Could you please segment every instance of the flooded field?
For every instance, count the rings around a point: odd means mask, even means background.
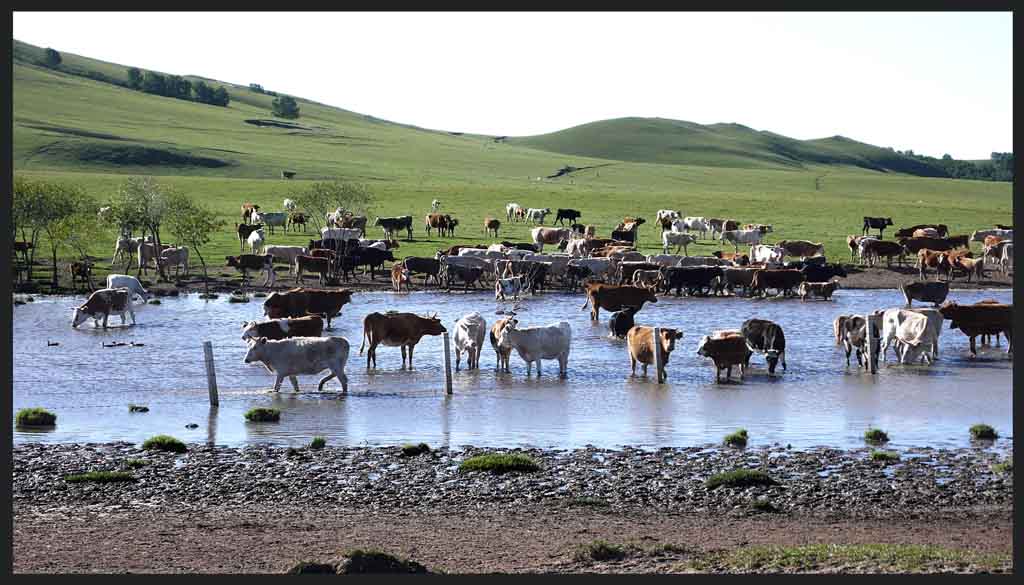
[[[492,293],[356,293],[330,333],[350,340],[349,395],[341,398],[336,380],[328,383],[323,394],[314,393],[320,376],[299,377],[302,393],[295,395],[286,379],[278,396],[270,392],[275,378],[260,365],[242,363],[247,347],[240,337],[242,321],[262,318],[262,298],[239,304],[228,303],[226,294],[209,302],[190,295],[139,308],[136,326],[120,327],[120,318],[111,317],[112,329],[70,328],[71,310],[83,297],[37,298],[35,302],[14,307],[13,339],[14,409],[41,405],[59,415],[54,431],[14,431],[14,441],[73,442],[138,441],[163,432],[187,441],[234,445],[262,442],[299,446],[320,434],[331,444],[389,445],[423,441],[431,445],[528,446],[562,448],[635,446],[649,448],[719,443],[724,435],[742,427],[750,431],[750,445],[861,447],[864,429],[874,425],[889,432],[892,449],[912,446],[957,447],[969,445],[968,427],[980,421],[994,426],[1001,436],[996,448],[1012,448],[1012,364],[1002,347],[983,348],[978,359],[968,358],[968,340],[961,332],[943,327],[939,362],[932,366],[897,366],[891,360],[873,376],[845,363],[844,351],[832,341],[832,321],[836,315],[900,306],[904,300],[896,290],[839,290],[832,302],[733,298],[662,298],[637,313],[637,324],[682,328],[684,332],[668,365],[668,382],[659,386],[652,376],[631,378],[625,342],[607,338],[607,311],[598,323],[590,322],[582,294],[547,294],[522,300],[516,312],[523,327],[568,320],[574,334],[567,379],[557,379],[557,361],[544,362],[544,375],[527,380],[525,364],[513,351],[511,374],[494,373],[495,355],[488,343],[478,371],[454,373],[454,394],[445,396],[441,337],[425,337],[415,351],[415,371],[402,371],[399,348],[378,347],[378,370],[367,373],[365,356],[358,356],[363,316],[374,311],[437,312],[450,332],[456,319],[478,310],[490,326],[512,303],[495,303]],[[695,354],[699,338],[714,329],[736,328],[752,316],[778,322],[786,332],[788,371],[769,378],[761,356],[755,355],[743,383],[715,384],[712,362]],[[220,394],[220,408],[209,408],[202,342],[212,341]],[[1012,290],[951,291],[949,299],[968,304],[988,297],[1012,303]],[[241,415],[253,406],[274,406],[283,412],[279,423],[247,423]],[[146,405],[148,413],[128,413],[128,404]],[[103,347],[114,342],[135,342],[135,346]]]

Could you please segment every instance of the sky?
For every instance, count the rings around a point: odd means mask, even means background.
[[[958,159],[988,159],[991,152],[1012,152],[1012,12],[867,13],[509,12],[207,13],[13,12],[13,36],[20,41],[111,62],[182,75],[196,75],[239,84],[260,83],[264,88],[396,122],[447,131],[516,136],[547,133],[598,120],[630,116],[668,118],[705,124],[731,122],[804,140],[840,135],[867,143],[939,157],[947,153]]]

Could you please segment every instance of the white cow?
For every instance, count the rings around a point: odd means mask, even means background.
[[[118,238],[115,244],[115,249],[111,264],[114,264],[119,258],[128,260],[130,267],[130,262],[132,257],[137,254],[139,246],[145,239],[141,237],[129,238],[123,236]]]
[[[359,248],[372,248],[382,250],[387,250],[387,243],[383,241],[373,241],[363,238],[359,238]]]
[[[565,377],[567,373],[567,364],[571,346],[571,328],[568,322],[564,321],[546,326],[538,326],[519,329],[517,319],[512,319],[501,332],[498,337],[498,346],[510,349],[515,349],[518,354],[527,364],[528,368],[527,377],[531,375],[533,362],[537,362],[538,378],[541,374],[541,359],[558,359],[559,363],[560,377]]]
[[[458,253],[458,257],[473,257],[489,259],[505,259],[505,255],[500,252],[476,248],[461,248]]]
[[[352,239],[359,239],[363,232],[357,228],[339,228],[325,227],[321,229],[321,239],[336,239],[346,241]]]
[[[318,392],[322,390],[325,383],[336,376],[342,385],[343,393],[347,393],[348,379],[344,372],[350,349],[349,343],[344,337],[296,337],[278,340],[272,340],[262,337],[250,342],[249,349],[244,359],[244,363],[262,362],[268,371],[277,376],[273,392],[278,392],[285,377],[290,379],[295,392],[300,392],[296,375],[315,375],[328,368],[332,373],[319,381]]]
[[[582,258],[580,259],[574,259],[570,260],[569,265],[583,267],[587,268],[593,276],[603,279],[613,268],[613,262],[608,258]]]
[[[285,198],[283,202],[283,208],[290,212],[294,211],[296,209],[297,205],[295,201],[289,198]]]
[[[270,228],[270,233],[274,234],[274,227],[283,227],[286,231],[289,214],[285,212],[268,212],[264,213],[260,212],[254,212],[252,217],[255,224],[262,224]]]
[[[133,276],[120,274],[108,274],[105,286],[109,289],[124,288],[128,289],[130,293],[139,295],[143,301],[149,301],[150,295],[137,278]]]
[[[526,216],[527,220],[543,225],[546,216],[551,213],[551,208],[528,208],[526,211]]]
[[[176,274],[178,273],[179,267],[183,267],[186,277],[189,273],[189,249],[184,246],[165,249],[161,253],[161,262],[168,268],[174,265]]]
[[[651,264],[656,264],[663,267],[672,267],[676,266],[683,256],[667,254],[662,254],[660,255],[649,255],[644,258],[644,261]]]
[[[94,291],[83,304],[73,309],[72,327],[76,328],[90,318],[94,320],[94,327],[99,327],[102,317],[102,328],[107,329],[108,318],[112,314],[120,316],[122,325],[127,323],[126,314],[130,315],[133,325],[136,324],[131,302],[132,294],[128,289],[119,288],[115,289],[107,288]]]
[[[685,217],[682,221],[682,230],[676,230],[676,224],[673,224],[673,231],[683,231],[685,232],[694,231],[700,232],[700,237],[705,238],[707,233],[710,229],[710,222],[704,217]]]
[[[431,210],[435,212],[439,210],[441,205],[441,204],[440,200],[436,199],[434,199],[431,204]]]
[[[549,263],[547,274],[552,277],[559,278],[564,277],[569,262],[572,258],[568,255],[564,254],[528,254],[523,257],[523,260]]]
[[[158,256],[156,244],[152,242],[146,242],[144,241],[139,244],[137,251],[138,267],[140,272],[144,274],[146,273],[151,263],[155,262],[155,261]]]
[[[915,347],[910,353],[910,358],[903,350],[907,345],[899,338],[899,328],[911,314],[923,316],[926,320],[927,330],[924,334],[930,351],[927,357],[930,363],[938,359],[938,340],[940,336],[944,318],[938,309],[926,308],[907,309],[903,308],[890,308],[881,313],[882,321],[880,345],[880,357],[884,362],[889,345],[893,345],[899,363],[911,363],[921,356]]]
[[[662,231],[663,249],[664,254],[668,254],[670,247],[674,246],[677,253],[681,247],[685,255],[688,255],[688,245],[695,242],[697,240],[696,236],[686,233],[682,233],[674,231]]]
[[[931,356],[927,349],[937,342],[934,330],[930,327],[929,320],[926,316],[918,313],[909,313],[896,329],[895,333],[896,343],[896,351],[901,364],[916,363],[923,357],[928,363],[932,363]]]
[[[571,256],[577,258],[581,258],[587,255],[587,246],[588,240],[580,238],[575,238],[568,241],[566,247],[565,252]]]
[[[340,226],[341,220],[345,214],[345,210],[339,206],[334,212],[330,212],[326,214],[325,218],[327,227],[335,227]]]
[[[479,369],[479,361],[488,327],[483,317],[477,311],[465,316],[456,322],[454,336],[456,359],[456,370],[459,370],[462,352],[467,352],[467,370]]]
[[[511,297],[515,300],[519,300],[520,296],[527,288],[526,278],[522,275],[508,278],[496,278],[495,283],[495,299],[499,301],[505,301],[507,297]]]
[[[770,264],[782,264],[785,254],[785,250],[780,246],[773,246],[757,244],[750,247],[749,259],[751,263],[762,262]]]
[[[298,246],[266,245],[263,250],[263,254],[268,254],[273,256],[275,260],[281,260],[289,263],[289,274],[291,274],[295,267],[296,258],[301,255],[309,255],[306,247]]]
[[[656,217],[656,221],[660,224],[663,219],[675,220],[679,218],[680,214],[678,211],[672,210],[662,209],[664,210],[658,210]]]
[[[1002,255],[1000,259],[1000,269],[1003,274],[1007,274],[1013,267],[1013,245],[1012,241],[1005,244],[1003,247]]]
[[[719,238],[721,243],[730,242],[734,244],[737,252],[739,244],[760,244],[764,235],[758,230],[724,230]]]
[[[518,203],[511,202],[506,205],[506,209],[507,219],[510,221],[516,221],[517,214],[517,210],[523,209]]]
[[[247,242],[250,248],[252,254],[262,254],[262,250],[264,246],[265,240],[264,234],[262,229],[253,232],[248,236]]]

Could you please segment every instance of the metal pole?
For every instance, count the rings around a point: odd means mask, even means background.
[[[203,345],[208,386],[210,405],[215,407],[219,405],[217,384],[213,358],[212,345],[211,341],[205,341]]]
[[[444,352],[444,362],[445,380],[446,394],[452,395],[452,378],[450,352],[450,343],[449,334],[447,331],[442,334],[443,338]]]
[[[660,342],[661,338],[661,330],[658,326],[653,329],[654,357],[655,357],[656,375],[657,383],[661,384],[664,382],[663,371],[664,363],[663,350]]]

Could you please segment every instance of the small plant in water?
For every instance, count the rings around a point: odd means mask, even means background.
[[[876,428],[870,428],[865,432],[864,437],[865,441],[869,443],[878,444],[887,442],[890,440],[886,432]]]
[[[737,447],[741,448],[747,446],[748,436],[747,429],[741,429],[724,437],[724,442],[725,444],[732,447]]]
[[[401,451],[402,455],[407,457],[416,456],[425,453],[430,452],[430,446],[422,442],[418,444],[406,444],[401,447]]]
[[[997,473],[1003,474],[1004,473],[1012,473],[1013,469],[1013,463],[1012,459],[1007,459],[1002,462],[993,465],[992,470]]]
[[[130,404],[129,407],[129,412],[134,413],[142,413],[149,412],[149,408],[147,406]]]
[[[42,408],[37,407],[33,408],[20,409],[16,415],[16,422],[17,426],[54,426],[56,421],[56,415]]]
[[[515,471],[532,472],[539,470],[539,465],[530,457],[524,454],[516,453],[495,453],[475,456],[467,459],[462,462],[459,468],[461,472],[476,471],[488,471],[498,474]]]
[[[870,461],[890,462],[899,461],[900,457],[899,453],[890,451],[885,451],[873,450],[870,455]]]
[[[970,432],[973,439],[980,440],[995,440],[998,436],[994,428],[986,424],[977,424],[970,427]]]
[[[280,410],[273,408],[257,407],[250,410],[244,414],[245,419],[252,422],[277,422],[280,418]]]
[[[71,483],[92,482],[101,483],[124,482],[133,482],[135,479],[130,472],[110,471],[93,471],[90,472],[65,476],[65,481]]]
[[[187,448],[185,444],[179,440],[169,435],[158,435],[146,440],[141,447],[145,450],[156,450],[180,453],[186,452]]]
[[[318,450],[324,448],[326,444],[326,439],[321,436],[315,436],[311,441],[309,445],[310,449]]]

